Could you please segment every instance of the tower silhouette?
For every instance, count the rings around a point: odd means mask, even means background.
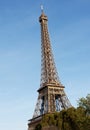
[[[59,79],[59,78],[55,64],[54,60],[54,56],[53,56],[51,44],[49,36],[48,27],[47,23],[48,19],[46,15],[44,14],[43,9],[40,18],[39,16],[39,20],[41,27],[41,75],[40,88],[38,90],[38,97],[36,105],[34,112],[33,117],[30,121],[28,125],[29,126],[29,130],[33,130],[33,126],[34,126],[36,122],[37,125],[38,120],[40,120],[41,119],[43,114],[52,113],[54,113],[56,111],[58,112],[62,110],[62,109],[66,109],[72,106],[66,95],[64,90],[64,86],[61,83]]]

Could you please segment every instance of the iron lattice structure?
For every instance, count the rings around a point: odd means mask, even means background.
[[[41,27],[41,55],[42,53],[41,58],[41,80],[40,87],[38,91],[39,94],[38,97],[34,113],[33,118],[33,119],[42,115],[46,113],[52,113],[56,111],[61,111],[62,109],[66,109],[70,107],[71,107],[71,105],[64,91],[64,87],[61,83],[59,79],[59,77],[56,69],[53,55],[52,50],[52,49],[49,36],[47,23],[48,19],[46,15],[42,12],[41,17],[40,15],[39,20]]]

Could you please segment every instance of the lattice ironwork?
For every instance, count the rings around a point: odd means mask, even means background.
[[[45,83],[46,84],[56,84],[61,85],[61,83],[60,83],[58,74],[56,68],[53,55],[51,46],[50,41],[48,30],[47,25],[47,20],[48,22],[47,16],[43,15],[45,14],[43,12],[39,19],[39,21],[41,25],[41,55],[42,53],[41,59],[42,57],[41,62],[41,87],[43,87]]]
[[[41,27],[41,55],[42,53],[41,58],[41,78],[40,87],[38,91],[39,93],[35,109],[34,113],[33,118],[35,118],[46,113],[51,113],[57,111],[61,111],[62,109],[66,109],[70,107],[71,107],[71,105],[64,91],[64,87],[61,83],[59,79],[59,78],[56,68],[53,55],[52,50],[52,49],[49,36],[47,22],[48,21],[47,17],[43,12],[42,10],[42,13],[40,17],[39,16],[39,20]]]

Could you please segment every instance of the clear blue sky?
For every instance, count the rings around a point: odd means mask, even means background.
[[[28,119],[32,118],[33,113],[35,106],[38,94],[37,95],[37,90],[40,84],[41,54],[40,26],[37,18],[41,15],[40,6],[43,2],[44,7],[44,11],[48,17],[49,21],[48,23],[51,41],[55,60],[60,79],[62,83],[65,87],[65,91],[71,102],[73,106],[77,107],[77,100],[81,97],[85,97],[90,91],[90,0],[2,0],[0,3],[0,130],[27,130]]]

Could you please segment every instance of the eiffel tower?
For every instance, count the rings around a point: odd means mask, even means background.
[[[64,86],[61,83],[59,79],[59,78],[55,64],[53,55],[52,50],[51,44],[49,36],[48,27],[47,23],[48,19],[46,15],[44,13],[42,8],[42,12],[40,18],[39,16],[39,20],[41,27],[41,77],[40,88],[38,90],[38,97],[36,105],[33,116],[31,120],[29,120],[28,126],[28,130],[34,130],[34,126],[41,120],[43,114],[58,112],[59,112],[63,109],[66,109],[72,107],[70,102],[67,97],[64,90]]]

